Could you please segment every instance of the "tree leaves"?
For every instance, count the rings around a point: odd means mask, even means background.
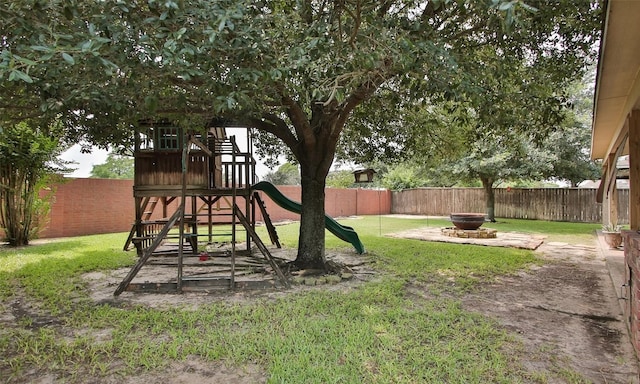
[[[21,80],[31,84],[34,80],[27,74],[19,70],[13,70],[9,73],[8,80],[11,81]]]
[[[277,1],[257,3],[248,0],[190,1],[150,1],[143,5],[133,1],[105,2],[73,2],[64,7],[31,10],[16,0],[8,12],[3,14],[5,22],[20,26],[19,32],[8,33],[0,64],[0,76],[13,82],[47,84],[47,89],[33,89],[47,112],[65,109],[70,117],[69,125],[81,122],[92,126],[73,131],[99,140],[126,136],[113,130],[130,125],[116,122],[135,118],[138,112],[152,113],[164,110],[207,111],[252,116],[268,113],[280,116],[289,124],[283,97],[294,101],[309,118],[317,105],[344,105],[364,85],[381,83],[408,98],[420,101],[444,96],[457,99],[485,94],[477,53],[478,45],[498,44],[505,57],[525,51],[533,61],[555,25],[569,18],[582,20],[571,30],[561,31],[578,39],[591,32],[591,15],[584,14],[589,5],[540,3],[539,20],[531,17],[533,9],[521,1],[493,1],[489,10],[486,2],[433,1],[428,10],[405,2],[383,6],[377,1],[348,2],[339,4],[317,3],[305,14],[298,6]],[[512,11],[531,31],[516,28],[508,36],[500,26],[506,12]],[[74,116],[71,111],[81,111],[94,118]],[[40,20],[59,20],[53,28]],[[391,116],[396,101],[387,98]],[[149,103],[148,95],[155,95],[155,102]],[[559,65],[549,59],[548,66]]]
[[[61,55],[65,62],[66,62],[71,65],[74,65],[75,63],[75,61],[73,57],[69,54],[65,52],[64,51]]]
[[[61,149],[61,139],[55,135],[56,127],[46,127],[30,126],[24,122],[3,127],[0,131],[0,225],[3,229],[11,245],[25,245],[34,234],[34,220],[38,214],[37,207],[34,203],[47,176],[57,171],[65,171],[64,166],[55,160]]]
[[[134,179],[134,159],[131,157],[119,156],[110,152],[104,164],[94,164],[91,173],[92,178],[124,179]]]

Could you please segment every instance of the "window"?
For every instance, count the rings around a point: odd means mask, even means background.
[[[158,137],[158,150],[181,150],[180,142],[181,134],[180,136],[181,130],[176,127],[157,127]]]

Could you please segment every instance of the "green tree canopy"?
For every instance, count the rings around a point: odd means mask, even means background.
[[[396,159],[419,161],[424,172],[425,183],[432,182],[448,185],[480,181],[485,190],[488,219],[494,220],[494,186],[500,182],[510,180],[540,180],[553,177],[574,181],[592,176],[594,165],[589,160],[585,151],[589,132],[588,128],[580,124],[578,116],[584,115],[583,110],[577,112],[571,108],[576,98],[576,82],[571,76],[559,77],[560,71],[544,59],[540,61],[531,61],[528,55],[505,56],[495,46],[487,45],[473,52],[478,63],[486,64],[470,70],[477,75],[479,80],[474,86],[482,89],[483,93],[471,92],[453,98],[432,98],[421,105],[398,98],[401,113],[390,122],[385,116],[392,112],[382,106],[363,106],[355,113],[354,128],[347,132],[351,143],[357,143],[359,138],[374,144],[369,146],[344,145],[342,156],[368,161],[379,159],[392,162]],[[404,167],[395,172],[405,180],[418,180],[409,176],[410,168]]]
[[[130,157],[117,155],[112,153],[109,153],[105,163],[93,165],[90,177],[95,178],[122,179],[134,179],[134,159]]]
[[[554,169],[550,177],[568,181],[574,187],[579,183],[585,180],[592,180],[601,178],[601,167],[590,159],[589,149],[591,138],[591,129],[596,70],[594,64],[587,72],[583,79],[574,82],[569,89],[569,99],[571,108],[561,129],[552,133],[543,141],[543,145],[554,150],[558,159],[553,163]]]
[[[296,185],[300,183],[300,176],[298,166],[292,163],[285,163],[279,167],[276,171],[267,173],[265,176],[265,180],[270,182],[276,185]]]
[[[354,176],[353,171],[342,169],[344,170],[337,170],[329,172],[327,176],[326,184],[328,187],[339,188],[351,188],[356,185]]]
[[[382,180],[382,184],[385,188],[393,190],[398,190],[422,187],[427,184],[426,176],[423,172],[423,168],[406,162],[390,167],[384,174]]]
[[[499,137],[486,136],[470,144],[465,155],[446,165],[450,174],[462,180],[480,180],[485,191],[487,220],[495,221],[495,198],[493,189],[498,182],[510,180],[540,180],[553,169],[552,162],[556,159],[556,155],[551,151],[539,148],[532,141],[525,137],[519,137],[519,140],[512,137],[508,145]]]
[[[324,268],[324,185],[341,136],[354,109],[384,90],[417,100],[485,97],[481,74],[495,65],[491,60],[478,61],[479,52],[490,46],[496,56],[521,59],[558,69],[550,75],[559,81],[577,74],[594,39],[599,23],[596,2],[579,1],[510,1],[496,0],[464,1],[442,0],[420,1],[254,1],[244,0],[94,1],[71,2],[10,0],[0,11],[2,37],[0,57],[1,92],[18,103],[2,103],[0,117],[14,119],[27,111],[38,111],[44,116],[64,115],[68,135],[104,145],[129,139],[131,127],[139,118],[155,118],[160,114],[184,124],[215,115],[225,115],[262,131],[260,153],[274,155],[285,150],[301,165],[302,207],[297,265],[306,268]]]

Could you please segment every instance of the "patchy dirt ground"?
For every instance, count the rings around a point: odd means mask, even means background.
[[[445,241],[482,245],[494,245],[535,250],[548,263],[525,270],[514,276],[503,276],[493,283],[483,286],[479,292],[463,296],[462,301],[465,309],[479,313],[495,319],[523,342],[523,352],[515,351],[531,372],[554,372],[561,376],[563,367],[572,369],[595,383],[640,383],[637,357],[630,342],[617,292],[607,267],[604,253],[599,250],[597,239],[591,244],[571,244],[556,242],[544,242],[543,238],[514,233],[498,233],[498,239],[448,239],[432,227],[408,231],[393,236],[433,241]],[[622,250],[605,252],[617,252],[622,258]]]
[[[638,361],[630,344],[617,296],[603,258],[594,245],[571,245],[560,243],[544,243],[535,250],[550,262],[542,266],[533,267],[516,275],[503,277],[475,292],[461,298],[464,309],[481,313],[494,319],[522,343],[522,348],[513,351],[532,373],[553,372],[555,377],[563,377],[562,371],[568,368],[579,373],[594,383],[638,383]],[[330,257],[352,267],[354,277],[338,284],[318,286],[296,285],[292,290],[261,293],[247,292],[209,294],[193,293],[180,295],[162,294],[137,294],[126,292],[116,299],[112,293],[129,270],[114,271],[108,274],[98,273],[87,274],[92,298],[97,302],[135,303],[155,307],[183,305],[196,307],[212,300],[240,301],[263,300],[286,295],[299,290],[322,289],[351,289],[375,276],[366,263],[366,256],[350,255],[331,255]],[[267,374],[260,366],[230,367],[220,363],[211,363],[195,358],[182,363],[175,362],[165,369],[128,377],[105,377],[100,383],[148,383],[152,382],[183,383],[203,382],[241,384],[267,382]],[[56,378],[47,376],[31,381],[39,384],[56,383]],[[428,293],[418,287],[411,287],[411,293],[427,297]]]
[[[526,355],[522,360],[531,371],[545,370],[556,373],[563,366],[570,367],[595,383],[638,383],[638,363],[629,339],[616,292],[602,256],[598,254],[594,246],[575,246],[564,244],[543,244],[537,251],[552,262],[521,273],[515,276],[503,277],[493,284],[486,286],[481,292],[463,297],[464,307],[469,310],[479,312],[496,319],[508,330],[518,335],[524,344]]]

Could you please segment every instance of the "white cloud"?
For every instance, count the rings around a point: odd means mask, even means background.
[[[81,153],[81,145],[76,144],[62,154],[60,158],[67,161],[73,161],[77,164],[71,164],[69,167],[76,170],[74,172],[66,175],[66,177],[81,178],[88,178],[90,175],[94,165],[102,164],[106,162],[109,151],[93,147],[91,153]]]

